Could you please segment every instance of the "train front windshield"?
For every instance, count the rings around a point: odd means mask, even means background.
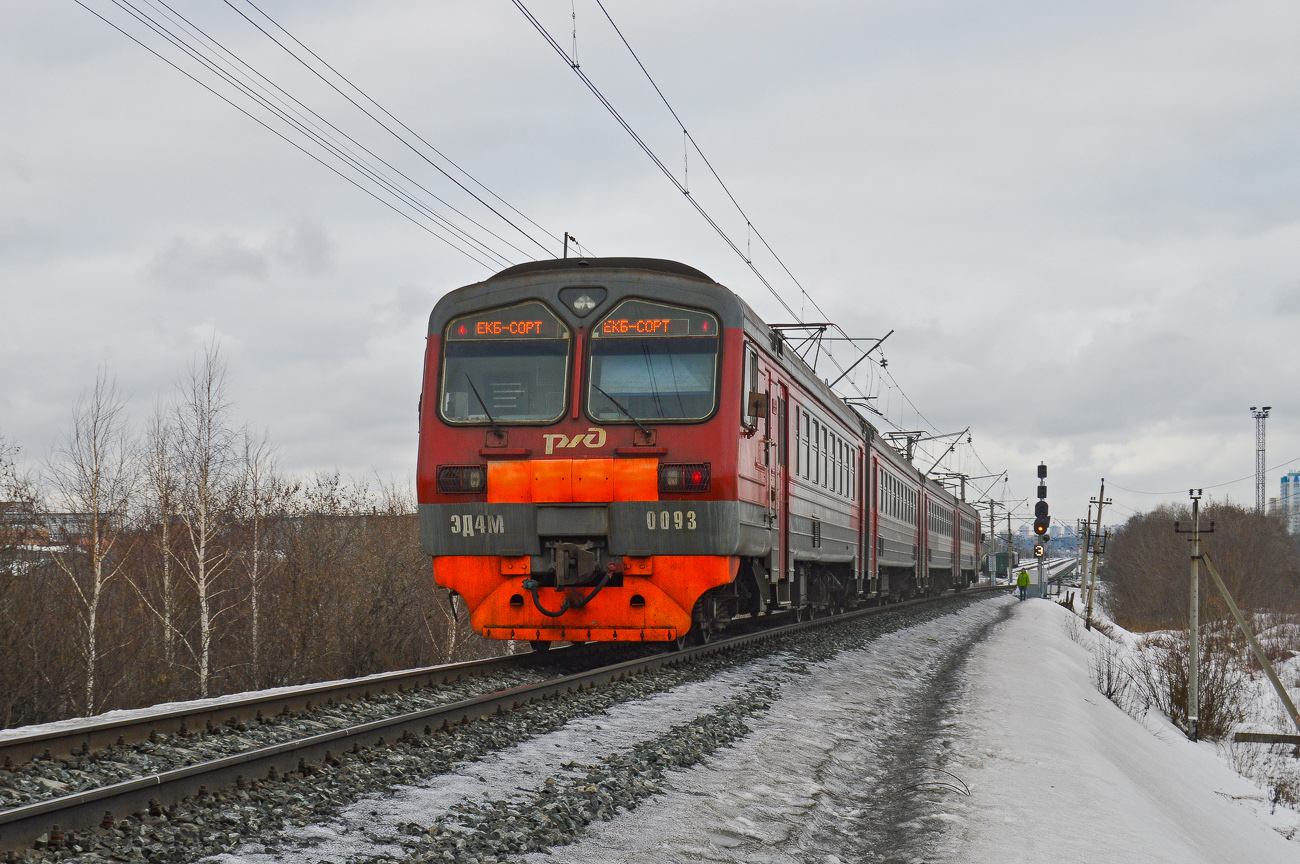
[[[440,408],[443,419],[451,423],[548,423],[559,419],[564,413],[571,336],[567,327],[541,303],[531,302],[512,307],[456,318],[448,326],[444,337]]]
[[[713,414],[716,403],[718,344],[718,320],[708,313],[639,300],[627,300],[592,329],[589,382],[587,399],[589,416],[600,422],[618,422],[705,419]]]

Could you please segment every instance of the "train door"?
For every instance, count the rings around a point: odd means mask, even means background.
[[[772,391],[776,399],[776,446],[777,456],[773,472],[772,499],[776,529],[774,537],[771,578],[775,582],[785,577],[788,582],[790,569],[786,565],[789,547],[790,443],[788,392],[784,384],[773,380]]]
[[[918,589],[922,594],[928,594],[930,587],[929,558],[929,497],[922,488],[917,494],[918,508],[917,514],[918,552],[916,559],[916,581]]]

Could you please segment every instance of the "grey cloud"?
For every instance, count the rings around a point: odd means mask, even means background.
[[[319,276],[330,272],[334,268],[338,244],[328,237],[322,225],[305,220],[299,220],[289,227],[276,232],[270,245],[277,260],[308,276]]]
[[[227,233],[203,240],[174,237],[154,255],[146,270],[150,278],[165,288],[186,291],[209,290],[236,280],[266,281],[278,270],[299,276],[319,277],[333,271],[338,244],[329,238],[324,228],[317,223],[302,219],[288,226],[275,230],[266,239],[253,241]]]
[[[153,258],[148,267],[148,275],[165,288],[186,291],[211,289],[232,278],[262,280],[267,277],[270,266],[270,257],[267,252],[252,247],[242,240],[226,233],[206,242],[195,242],[179,237],[172,238]]]

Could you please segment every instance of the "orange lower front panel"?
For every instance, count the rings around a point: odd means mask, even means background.
[[[460,593],[470,609],[472,627],[487,638],[559,641],[666,641],[684,634],[690,629],[692,607],[705,591],[735,580],[739,559],[723,556],[655,556],[649,564],[650,575],[624,575],[622,586],[606,586],[582,608],[571,608],[554,618],[538,610],[530,592],[522,586],[528,575],[502,575],[502,559],[491,556],[446,557],[432,559],[437,583]],[[539,588],[537,597],[544,610],[560,611],[567,597],[571,604],[592,593],[592,587],[562,589]]]

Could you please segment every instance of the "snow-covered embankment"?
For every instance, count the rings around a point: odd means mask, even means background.
[[[1065,625],[1070,613],[1051,602],[1036,600],[1019,604],[1012,618],[973,651],[967,671],[971,685],[962,720],[968,736],[958,771],[973,793],[958,804],[951,859],[969,864],[1028,862],[1166,861],[1180,864],[1238,862],[1300,862],[1300,844],[1288,842],[1255,813],[1261,791],[1231,770],[1208,744],[1191,744],[1172,727],[1139,723],[1101,695],[1092,683],[1088,650],[1070,639]]]

